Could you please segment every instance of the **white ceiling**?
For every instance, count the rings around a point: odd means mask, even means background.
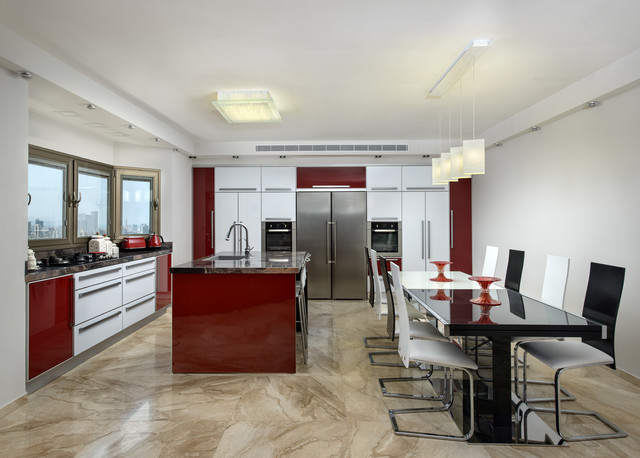
[[[190,135],[195,142],[387,140],[406,141],[448,138],[450,117],[453,139],[459,138],[459,114],[462,110],[463,136],[471,136],[471,72],[442,99],[427,99],[427,92],[470,39],[491,38],[491,48],[475,64],[476,132],[481,132],[576,81],[640,48],[637,20],[640,16],[639,0],[484,0],[431,1],[427,0],[325,0],[319,3],[300,0],[120,0],[100,1],[0,0],[0,22],[16,33]],[[227,124],[209,102],[217,89],[268,88],[284,119],[278,124]],[[41,81],[42,87],[32,90],[32,109],[64,121],[54,110],[82,102],[71,98],[65,101],[64,93]]]

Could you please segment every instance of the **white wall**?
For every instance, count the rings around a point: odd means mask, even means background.
[[[0,263],[0,289],[2,296],[0,303],[0,364],[2,368],[0,379],[0,409],[25,393],[26,320],[24,270],[27,246],[27,187],[28,147],[27,143],[28,121],[28,83],[0,67],[0,159],[2,163],[0,170],[0,212],[2,219],[0,234],[3,241],[3,259]]]
[[[119,166],[148,168],[161,170],[161,234],[165,240],[174,242],[173,265],[179,264],[191,260],[192,250],[192,182],[191,161],[185,156],[167,149],[150,148],[120,144],[115,146],[114,155],[114,163]]]
[[[29,112],[29,143],[38,146],[56,151],[65,153],[108,164],[113,164],[113,158],[114,142],[102,138],[62,123],[42,116],[33,112]]]
[[[540,297],[547,253],[571,257],[565,306],[570,312],[581,313],[591,261],[626,267],[626,278],[616,331],[616,355],[619,369],[640,377],[640,360],[637,356],[640,340],[637,327],[640,323],[640,307],[636,304],[640,293],[640,241],[638,234],[640,211],[637,200],[640,195],[640,150],[640,130],[637,123],[640,118],[640,87],[635,87],[603,101],[600,107],[582,110],[545,126],[541,131],[528,133],[487,152],[486,175],[473,177],[473,247],[474,271],[480,271],[487,243],[501,248],[496,276],[504,278],[509,247],[526,251],[521,291],[533,297]]]

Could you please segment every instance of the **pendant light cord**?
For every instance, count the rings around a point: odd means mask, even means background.
[[[472,139],[475,140],[475,55],[473,55],[472,66]]]

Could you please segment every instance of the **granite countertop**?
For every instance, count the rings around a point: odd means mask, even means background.
[[[172,252],[172,242],[166,242],[159,248],[120,251],[120,256],[117,258],[109,258],[92,262],[79,264],[63,265],[57,265],[45,267],[41,267],[37,270],[28,270],[25,275],[25,281],[30,282],[68,275],[108,266],[120,264],[141,259],[168,254]]]
[[[290,252],[284,251],[271,251],[269,252],[261,252],[251,253],[249,260],[245,258],[237,260],[230,260],[218,259],[219,256],[229,256],[235,254],[231,252],[222,252],[215,255],[197,259],[171,268],[171,272],[175,274],[188,274],[192,273],[201,274],[270,274],[298,273],[305,263],[305,251]]]

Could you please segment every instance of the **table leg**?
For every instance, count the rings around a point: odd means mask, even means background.
[[[492,337],[492,363],[493,367],[492,372],[493,400],[493,441],[500,443],[507,443],[512,442],[512,411],[511,388],[511,341],[510,337]]]

